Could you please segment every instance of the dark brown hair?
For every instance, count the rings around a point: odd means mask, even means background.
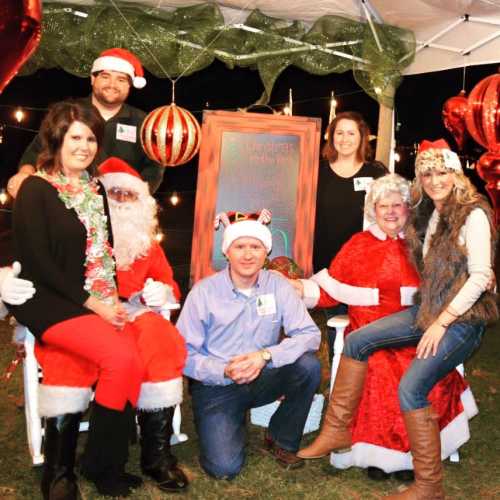
[[[97,109],[92,106],[86,106],[74,100],[66,100],[55,104],[51,106],[41,125],[40,134],[42,149],[38,157],[36,166],[38,170],[43,170],[51,174],[59,172],[62,167],[60,159],[60,151],[66,134],[71,125],[76,121],[80,122],[89,127],[95,136],[97,142],[98,150],[102,143],[104,131],[104,121]],[[95,171],[92,164],[90,168],[91,175],[94,175]]]
[[[338,114],[330,123],[327,128],[327,141],[324,146],[322,152],[322,156],[331,162],[333,162],[338,158],[338,153],[335,149],[334,144],[334,133],[337,125],[341,119],[354,121],[357,125],[360,135],[360,144],[357,153],[357,157],[358,161],[363,162],[372,158],[373,153],[369,142],[370,130],[368,125],[360,113],[351,111],[347,111]]]

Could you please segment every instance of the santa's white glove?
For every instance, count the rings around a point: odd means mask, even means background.
[[[176,299],[173,293],[173,288],[167,284],[157,281],[155,281],[151,278],[147,278],[142,294],[145,304],[149,307],[161,307],[168,303],[177,303]]]
[[[32,282],[27,280],[21,279],[17,277],[21,271],[21,264],[18,262],[14,262],[12,268],[4,268],[0,269],[0,297],[3,302],[14,305],[20,305],[32,298],[36,291]]]

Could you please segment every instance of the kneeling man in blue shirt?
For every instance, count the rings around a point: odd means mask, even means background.
[[[195,422],[200,444],[200,464],[207,473],[216,478],[231,479],[239,473],[245,461],[246,414],[249,409],[270,403],[284,395],[283,400],[271,419],[264,442],[266,448],[281,466],[292,469],[303,464],[296,455],[312,400],[320,379],[320,365],[315,355],[320,343],[320,333],[301,300],[286,279],[277,274],[262,269],[267,255],[271,250],[272,242],[271,231],[263,224],[270,221],[270,212],[264,210],[259,214],[228,213],[217,217],[226,225],[221,249],[229,261],[227,268],[197,283],[188,295],[176,326],[185,338],[188,350],[188,357],[184,372],[191,380],[192,403]],[[280,341],[280,328],[284,329],[285,337]]]

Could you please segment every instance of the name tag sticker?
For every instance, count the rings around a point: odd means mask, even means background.
[[[354,187],[354,191],[367,191],[374,179],[371,177],[356,177],[353,179]]]
[[[119,140],[134,143],[136,143],[137,137],[137,127],[132,125],[128,125],[119,123],[118,122],[116,130],[116,139]]]
[[[256,302],[257,314],[260,316],[275,314],[276,312],[276,305],[275,301],[274,294],[265,294],[257,296]]]

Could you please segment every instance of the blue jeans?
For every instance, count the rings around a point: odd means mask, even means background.
[[[431,354],[425,359],[415,358],[401,380],[398,389],[399,402],[402,411],[409,411],[426,407],[430,404],[427,397],[434,385],[459,364],[466,360],[480,344],[485,328],[484,322],[471,323],[457,322],[447,328],[446,332],[440,342],[435,357]],[[380,349],[402,347],[417,344],[424,333],[414,326],[418,307],[415,306],[373,322],[347,336],[344,347],[344,355],[360,361],[367,361],[370,354]]]
[[[246,420],[246,413],[249,409],[271,403],[284,394],[284,399],[272,417],[269,425],[268,434],[279,447],[294,452],[298,450],[308,412],[320,380],[320,363],[313,353],[305,353],[294,363],[278,368],[264,368],[258,378],[249,384],[233,384],[225,386],[206,385],[196,382],[191,385],[192,405],[200,446],[200,464],[207,473],[216,478],[230,479],[236,476],[242,468],[245,458],[244,450],[246,438],[245,426]]]

